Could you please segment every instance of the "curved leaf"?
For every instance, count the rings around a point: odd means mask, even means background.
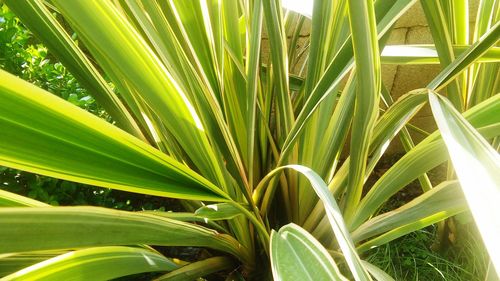
[[[450,158],[459,180],[475,221],[477,225],[497,273],[500,272],[500,245],[497,240],[500,235],[500,211],[496,208],[491,208],[500,202],[500,155],[453,107],[446,99],[434,93],[429,93],[429,99],[434,117],[442,134]]]
[[[446,181],[417,197],[408,203],[395,210],[377,216],[369,220],[356,229],[352,234],[352,238],[355,243],[391,230],[410,224],[414,224],[420,228],[424,227],[423,223],[429,224],[429,218],[433,218],[435,222],[457,214],[467,209],[465,201],[459,185],[457,181]]]

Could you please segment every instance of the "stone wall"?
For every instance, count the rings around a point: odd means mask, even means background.
[[[401,65],[397,66],[391,65],[383,65],[382,69],[383,81],[393,97],[397,98],[409,91],[424,87],[440,72],[441,68],[439,65]],[[433,40],[423,12],[419,3],[417,3],[397,22],[391,34],[388,44],[432,44]],[[425,106],[418,115],[414,117],[411,123],[428,131],[436,130],[436,126],[429,106]],[[469,9],[469,19],[470,29],[472,32],[479,1],[473,0]],[[395,152],[402,150],[398,142],[394,142],[394,144],[390,149]],[[418,141],[420,136],[417,134],[412,134]]]

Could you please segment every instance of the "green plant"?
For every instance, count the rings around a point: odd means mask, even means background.
[[[421,1],[436,42],[434,46],[395,46],[396,53],[379,55],[394,22],[417,1],[405,0],[375,1],[315,1],[306,73],[289,74],[289,66],[296,63],[295,45],[304,19],[291,13],[284,14],[279,1],[113,1],[53,0],[51,6],[40,0],[6,0],[7,4],[62,62],[116,122],[116,127],[14,76],[0,72],[0,127],[0,164],[81,183],[146,194],[181,199],[187,212],[128,212],[88,207],[47,207],[42,203],[2,191],[0,201],[7,208],[0,208],[0,248],[3,253],[48,255],[46,251],[79,249],[11,274],[4,278],[51,278],[79,274],[93,274],[92,279],[107,279],[140,272],[172,271],[158,279],[180,280],[205,275],[217,270],[235,270],[235,263],[226,257],[232,256],[243,266],[232,275],[258,279],[274,277],[279,280],[326,279],[389,280],[389,275],[359,257],[362,252],[467,210],[467,199],[496,268],[499,262],[493,236],[499,234],[495,210],[488,213],[477,199],[498,200],[498,154],[487,141],[500,135],[500,95],[496,95],[495,84],[487,82],[500,59],[496,44],[500,31],[498,2],[481,1],[476,34],[471,45],[460,34],[468,34],[466,1]],[[414,90],[394,102],[380,82],[380,63],[441,63],[443,70],[425,89]],[[440,130],[415,145],[406,125],[429,100]],[[149,246],[194,246],[214,249],[213,258],[178,265]],[[370,187],[364,182],[397,133],[408,152]],[[418,177],[424,193],[401,207],[379,215],[379,208],[394,194]],[[449,154],[458,176],[432,187],[425,173],[447,160]],[[61,14],[72,27],[93,57],[82,51],[51,13]],[[485,193],[474,192],[466,164],[475,161],[475,170],[483,174]],[[261,30],[267,30],[271,53],[266,65],[261,60]],[[94,65],[94,61],[119,89],[116,95]],[[414,47],[439,54],[412,58]],[[340,164],[341,150],[349,142],[349,158]],[[439,93],[446,89],[451,104]]]

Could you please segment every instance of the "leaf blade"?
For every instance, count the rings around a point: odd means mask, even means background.
[[[0,95],[2,99],[0,121],[3,131],[0,135],[0,142],[4,144],[0,149],[0,161],[2,165],[45,175],[88,184],[153,195],[184,198],[196,197],[200,200],[220,200],[227,197],[219,189],[192,170],[121,130],[89,113],[4,71],[0,71]]]
[[[357,74],[356,95],[356,101],[351,134],[350,152],[351,158],[348,177],[348,186],[343,204],[344,214],[347,220],[349,221],[356,209],[361,197],[364,180],[370,140],[376,120],[378,116],[381,84],[381,69],[375,15],[375,13],[372,1],[362,1],[352,0],[348,2],[349,6],[349,19],[351,30],[355,62],[356,66],[355,70]]]
[[[478,132],[442,97],[433,93],[429,93],[429,99],[434,117],[442,134],[445,144],[458,177],[461,183],[462,188],[472,213],[487,249],[491,257],[492,262],[498,273],[500,270],[500,246],[497,242],[497,238],[500,234],[500,222],[498,219],[500,213],[495,209],[490,208],[498,203],[500,199],[500,157],[498,154]],[[478,185],[482,190],[477,190]]]
[[[5,253],[75,248],[86,247],[141,244],[171,246],[194,246],[207,247],[229,253],[245,262],[251,263],[247,250],[240,245],[234,238],[200,226],[157,216],[140,213],[128,212],[95,207],[38,207],[26,208],[22,207],[14,208],[0,208],[0,235],[4,238],[0,242],[0,252]],[[21,233],[23,234],[23,240],[16,239]],[[15,239],[19,243],[10,243]]]
[[[80,250],[69,252],[52,258],[23,269],[2,278],[2,280],[8,281],[13,280],[45,280],[43,281],[69,280],[77,276],[80,278],[90,280],[107,280],[128,275],[147,272],[164,271],[170,271],[178,268],[178,265],[161,255],[145,249],[119,246],[110,246],[106,247],[99,247]]]

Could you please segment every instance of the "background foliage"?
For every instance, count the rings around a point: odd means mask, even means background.
[[[78,82],[75,78],[19,20],[3,3],[0,10],[0,68],[20,77],[36,85],[109,122],[113,122],[111,118],[102,107],[98,105],[93,97]],[[129,210],[147,210],[163,208],[166,199],[157,198],[96,187],[39,175],[5,167],[0,167],[0,180],[3,189],[54,205],[62,205],[66,206],[77,205],[90,205]]]

